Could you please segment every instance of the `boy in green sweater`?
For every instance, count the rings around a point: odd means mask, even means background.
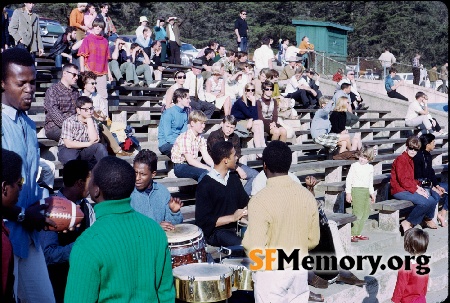
[[[131,165],[125,161],[116,157],[107,156],[99,161],[92,171],[89,187],[90,196],[96,203],[94,208],[97,221],[77,239],[72,249],[69,260],[70,266],[64,300],[66,303],[77,302],[175,302],[175,292],[173,281],[171,258],[166,235],[160,226],[153,220],[133,210],[130,205],[130,197],[135,185],[135,172]]]

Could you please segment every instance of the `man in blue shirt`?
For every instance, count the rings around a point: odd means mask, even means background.
[[[406,101],[410,101],[406,97],[396,91],[396,89],[400,86],[404,84],[404,80],[403,79],[399,81],[395,84],[394,82],[395,76],[396,78],[397,70],[394,68],[390,68],[389,73],[385,80],[385,88],[387,92],[388,97],[393,98],[401,99]]]
[[[162,19],[158,19],[156,25],[153,29],[154,29],[155,37],[155,41],[160,41],[161,43],[161,62],[163,63],[167,61],[166,54],[167,56],[167,46],[166,42],[167,36],[165,28],[164,29],[165,22],[164,18],[160,18]]]
[[[13,248],[15,268],[15,281],[14,290],[17,297],[24,302],[55,302],[55,301],[42,250],[39,244],[39,231],[49,225],[56,226],[54,222],[39,212],[49,206],[38,202],[42,197],[42,191],[36,182],[39,165],[39,148],[37,139],[35,123],[24,113],[29,110],[34,99],[36,88],[36,70],[33,58],[28,51],[18,48],[10,48],[2,52],[2,66],[3,70],[1,74],[2,94],[2,148],[13,151],[21,157],[23,162],[21,172],[24,179],[18,202],[14,207],[2,209],[3,216],[9,220],[6,224],[10,231],[10,238]]]
[[[173,198],[165,186],[157,183],[152,179],[156,176],[157,166],[157,156],[154,152],[147,149],[143,149],[134,157],[133,165],[136,176],[135,188],[131,195],[131,207],[137,211],[154,220],[166,231],[173,230],[175,224],[183,223],[183,217],[180,210],[183,205],[179,198]]]
[[[164,155],[171,157],[171,150],[176,139],[179,135],[187,130],[188,112],[190,103],[189,90],[182,88],[177,88],[173,94],[173,101],[176,105],[164,111],[161,117],[158,129],[158,150]]]

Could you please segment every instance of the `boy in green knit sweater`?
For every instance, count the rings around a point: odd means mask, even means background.
[[[96,203],[94,208],[97,221],[77,239],[72,249],[69,260],[70,266],[64,300],[66,303],[77,302],[175,302],[175,292],[173,281],[171,258],[166,235],[160,226],[153,220],[133,210],[130,205],[130,197],[135,185],[135,172],[131,165],[125,161],[116,157],[107,156],[99,161],[92,171],[89,187],[90,196]]]

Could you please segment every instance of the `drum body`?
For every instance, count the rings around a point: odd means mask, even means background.
[[[237,221],[237,235],[242,238],[243,238],[244,235],[247,229],[247,223],[241,221]]]
[[[166,232],[171,253],[172,264],[172,268],[174,268],[184,264],[207,262],[207,258],[205,249],[206,245],[202,230],[198,226],[191,224],[176,224],[174,230]]]
[[[233,290],[238,290],[253,291],[253,287],[252,272],[249,268],[251,261],[249,258],[228,258],[222,260],[222,264],[226,265],[233,269],[234,273],[234,277]]]
[[[215,302],[227,299],[231,297],[232,281],[233,270],[229,266],[215,263],[193,263],[179,266],[173,269],[173,273],[176,292],[176,298],[188,302]]]

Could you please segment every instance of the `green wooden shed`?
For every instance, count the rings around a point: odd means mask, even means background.
[[[347,33],[353,31],[352,27],[345,26],[329,22],[298,20],[293,20],[292,24],[296,26],[296,35],[297,47],[300,43],[302,38],[306,35],[309,39],[310,43],[314,44],[315,52],[322,53],[326,56],[345,64],[347,56]]]

